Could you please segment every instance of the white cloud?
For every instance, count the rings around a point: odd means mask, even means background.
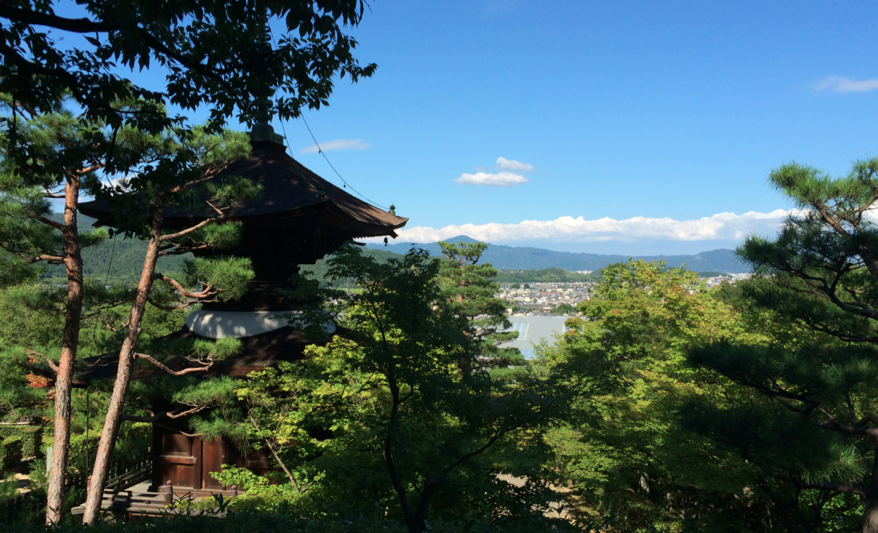
[[[457,183],[462,184],[481,185],[499,187],[513,186],[528,183],[528,179],[520,175],[509,172],[490,173],[482,172],[478,172],[474,174],[463,173],[459,178],[453,180]]]
[[[309,146],[300,150],[299,153],[304,154],[317,153],[321,150],[325,152],[327,151],[342,150],[361,150],[370,148],[372,146],[359,139],[354,139],[352,140],[336,140],[320,143],[318,148],[317,144]]]
[[[399,241],[426,243],[463,235],[491,243],[514,243],[518,241],[549,241],[574,243],[615,241],[630,242],[663,240],[680,241],[702,241],[725,240],[740,242],[749,235],[774,236],[788,216],[800,216],[805,211],[780,209],[767,213],[749,212],[739,215],[732,213],[722,213],[694,220],[676,220],[669,218],[635,217],[623,220],[616,220],[607,217],[588,221],[583,217],[563,216],[557,219],[548,221],[526,220],[516,224],[500,224],[496,223],[452,225],[436,228],[420,226],[398,230]]]
[[[524,171],[533,170],[534,167],[532,165],[514,160],[510,160],[502,157],[498,157],[496,161],[497,168],[501,169],[512,170]]]
[[[841,76],[829,76],[818,81],[814,86],[814,90],[831,90],[835,92],[845,93],[854,92],[865,92],[874,90],[878,90],[878,78],[862,80],[856,80]]]

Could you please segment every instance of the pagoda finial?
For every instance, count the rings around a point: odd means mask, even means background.
[[[282,146],[284,145],[284,140],[282,136],[276,133],[270,123],[270,108],[271,104],[269,98],[259,98],[256,102],[256,119],[254,126],[249,134],[251,142],[255,142],[264,141],[273,142]]]
[[[284,140],[282,136],[276,133],[270,124],[271,118],[271,101],[268,96],[272,91],[266,87],[263,95],[255,100],[255,120],[253,128],[249,134],[251,142],[268,141],[284,146]],[[262,14],[262,23],[261,27],[257,32],[257,40],[261,40],[271,50],[270,32],[268,12],[265,9]]]

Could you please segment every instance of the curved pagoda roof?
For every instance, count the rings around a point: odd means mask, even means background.
[[[250,157],[233,163],[209,181],[219,181],[226,177],[235,176],[243,177],[261,186],[262,192],[257,198],[230,210],[227,220],[237,221],[260,220],[280,220],[292,217],[315,217],[332,221],[332,225],[348,234],[350,238],[387,236],[396,237],[395,230],[404,226],[409,219],[391,214],[357,198],[322,178],[287,154],[283,145],[272,141],[254,141]],[[216,215],[206,203],[195,207],[171,206],[165,209],[164,225],[169,228],[189,226]],[[98,220],[101,225],[114,226],[112,208],[103,201],[97,200],[80,204],[81,212]]]

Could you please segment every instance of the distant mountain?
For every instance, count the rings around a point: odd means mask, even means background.
[[[628,261],[629,256],[560,252],[530,247],[515,247],[490,244],[483,261],[492,263],[497,269],[516,270],[529,270],[562,269],[571,271],[586,270],[596,271],[612,263]],[[117,236],[100,244],[83,250],[85,277],[136,280],[141,270],[146,249],[146,242]],[[733,250],[721,249],[690,255],[654,256],[639,256],[635,258],[650,260],[664,260],[670,268],[685,265],[688,269],[697,272],[713,272],[732,273],[749,272],[748,267],[738,259]],[[412,247],[413,243],[399,243],[386,246],[370,243],[366,247],[375,251],[369,254],[383,261],[390,255],[382,252],[404,254]],[[181,256],[168,256],[160,259],[159,269],[166,272],[181,271],[185,260],[192,255],[188,254]],[[64,265],[54,265],[47,268],[46,277],[65,278]],[[441,256],[440,247],[435,243],[413,245],[427,250],[432,256]],[[89,231],[96,220],[80,215],[79,222],[81,231]],[[325,266],[321,260],[317,265],[305,268],[322,277]],[[467,236],[460,236],[447,240],[451,242],[478,242]]]
[[[585,270],[597,270],[613,263],[626,261],[633,256],[562,252],[530,247],[516,247],[490,244],[483,261],[491,263],[495,268],[517,270],[559,268],[572,271]],[[698,272],[711,271],[727,273],[740,273],[751,271],[737,256],[733,250],[719,249],[692,255],[672,255],[634,256],[635,259],[642,259],[650,261],[664,260],[669,267],[679,267],[685,265],[688,270]],[[367,248],[384,250],[404,254],[413,246],[427,250],[431,255],[440,256],[441,250],[437,243],[420,244],[416,243],[399,243],[386,246],[379,244],[368,244]],[[478,242],[467,235],[448,239],[447,242]]]

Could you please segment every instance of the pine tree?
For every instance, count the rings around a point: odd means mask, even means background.
[[[508,331],[511,325],[506,314],[506,302],[496,296],[500,285],[492,280],[499,272],[490,264],[478,263],[489,245],[482,243],[470,243],[460,242],[456,245],[445,242],[438,242],[446,259],[440,263],[439,279],[442,289],[442,295],[457,316],[469,322],[472,339],[479,351],[482,363],[488,366],[503,366],[515,364],[521,365],[525,361],[517,348],[501,347],[502,344],[515,340],[519,334]]]
[[[753,457],[760,457],[768,471],[793,487],[860,496],[863,504],[862,532],[878,533],[878,404],[874,402],[878,368],[878,230],[869,215],[878,200],[878,159],[858,162],[848,176],[836,179],[808,166],[788,164],[771,173],[771,183],[801,206],[805,212],[788,220],[775,240],[750,237],[738,252],[755,267],[758,277],[742,287],[748,305],[765,316],[774,316],[794,334],[778,335],[769,347],[724,343],[696,350],[690,356],[691,362],[713,369],[771,400],[766,406],[739,405],[726,411],[701,409],[695,424]],[[763,431],[729,435],[727,419],[761,424]],[[786,433],[783,445],[772,432]],[[789,446],[788,441],[804,445]]]
[[[105,229],[80,235],[77,219],[81,193],[99,187],[98,174],[104,170],[112,176],[106,146],[110,141],[110,132],[101,124],[83,123],[71,113],[59,108],[49,113],[39,113],[6,95],[2,100],[11,117],[1,123],[4,127],[0,131],[0,246],[4,251],[5,263],[20,273],[27,265],[39,262],[65,265],[67,281],[66,308],[60,359],[57,364],[39,353],[33,352],[50,366],[55,375],[54,453],[50,470],[47,509],[47,523],[57,523],[60,519],[69,441],[71,382],[76,359],[83,308],[83,278],[81,249],[107,238]],[[64,199],[64,212],[61,221],[51,218],[47,198]]]
[[[97,196],[115,207],[114,227],[120,232],[145,238],[148,244],[142,270],[126,325],[113,389],[91,476],[83,520],[87,524],[93,524],[97,517],[110,464],[111,453],[124,415],[123,410],[135,359],[145,360],[172,376],[207,370],[222,355],[229,355],[229,350],[203,350],[194,361],[198,366],[183,370],[173,370],[154,357],[136,350],[147,302],[164,307],[185,307],[195,302],[224,301],[242,296],[254,274],[248,260],[237,258],[198,258],[188,263],[183,279],[179,280],[156,270],[158,257],[208,249],[221,250],[235,245],[240,237],[240,223],[226,222],[227,215],[234,207],[255,197],[260,192],[257,186],[242,178],[230,177],[217,183],[209,180],[234,161],[249,155],[250,145],[246,134],[225,131],[222,135],[212,134],[205,130],[169,131],[162,135],[139,137],[140,141],[150,146],[150,163],[139,168],[139,172],[122,186],[100,192]],[[172,205],[191,204],[197,196],[216,213],[187,228],[168,231],[163,226],[165,210]],[[168,285],[176,302],[170,305],[156,301],[153,290],[154,282]]]

